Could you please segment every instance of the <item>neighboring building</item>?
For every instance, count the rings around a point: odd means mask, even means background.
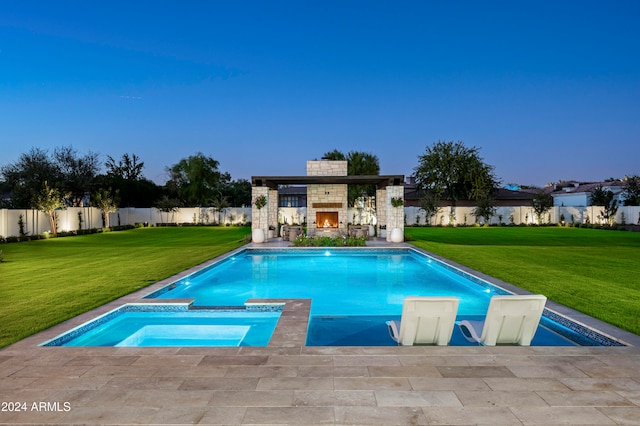
[[[596,187],[601,185],[604,190],[612,191],[621,206],[623,202],[622,195],[625,189],[626,183],[620,181],[598,182],[590,182],[564,181],[554,186],[554,190],[551,194],[554,200],[554,206],[579,207],[591,205],[591,196]]]
[[[278,200],[278,207],[307,207],[307,186],[290,186],[279,189]],[[496,206],[530,206],[534,193],[524,190],[516,191],[500,188],[495,196]],[[404,193],[405,205],[409,207],[413,206],[420,207],[420,199],[423,193],[415,188],[415,184],[406,183]],[[475,201],[471,200],[458,200],[457,205],[461,207],[475,206]],[[440,204],[442,207],[451,205],[451,202],[442,200]]]
[[[526,190],[512,190],[500,187],[494,195],[495,202],[495,206],[511,206],[515,207],[520,206],[531,206],[536,191]],[[413,177],[408,177],[405,186],[405,206],[420,207],[420,200],[423,196],[425,192],[418,188]],[[473,200],[456,200],[456,206],[463,207],[475,207],[477,203]],[[453,204],[448,200],[441,200],[439,204],[442,207],[450,206]]]

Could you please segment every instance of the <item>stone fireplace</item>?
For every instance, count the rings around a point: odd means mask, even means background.
[[[307,185],[307,234],[312,235],[320,234],[329,235],[347,232],[348,219],[347,214],[348,205],[347,198],[347,184],[338,183],[320,183]],[[314,160],[307,162],[307,176],[312,176],[320,178],[325,176],[330,177],[347,176],[347,161]]]
[[[316,227],[324,229],[337,229],[339,222],[339,216],[337,211],[333,212],[316,212]]]

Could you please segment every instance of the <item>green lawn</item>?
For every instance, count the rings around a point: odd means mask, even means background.
[[[165,228],[144,228],[132,230],[0,245],[4,253],[4,262],[0,263],[0,348],[23,338],[184,270],[242,245],[245,235],[250,234],[250,228],[228,227],[169,227]]]
[[[532,292],[544,294],[552,300],[640,335],[640,233],[575,228],[537,227],[527,227],[449,228],[431,227],[427,228],[405,228],[406,233],[412,244]]]

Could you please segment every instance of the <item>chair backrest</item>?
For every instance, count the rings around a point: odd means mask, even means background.
[[[452,335],[459,303],[458,297],[427,297],[411,296],[404,299],[398,342],[402,345],[427,344],[428,345],[448,345]]]
[[[489,346],[500,344],[515,344],[525,346],[529,346],[538,326],[547,298],[542,295],[506,295],[492,297],[490,302],[481,336],[481,342]]]

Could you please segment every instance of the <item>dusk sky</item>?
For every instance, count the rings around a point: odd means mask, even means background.
[[[476,146],[502,182],[535,185],[566,179],[594,181],[640,173],[640,1],[348,1],[64,1],[0,0],[0,166],[13,162],[33,147],[48,149],[71,145],[81,154],[93,152],[118,159],[125,153],[136,153],[145,164],[144,176],[164,185],[167,167],[199,151],[214,158],[235,180],[256,175],[305,175],[305,162],[333,149],[365,151],[379,156],[382,174],[411,174],[425,148],[439,140],[461,140],[468,146]]]

